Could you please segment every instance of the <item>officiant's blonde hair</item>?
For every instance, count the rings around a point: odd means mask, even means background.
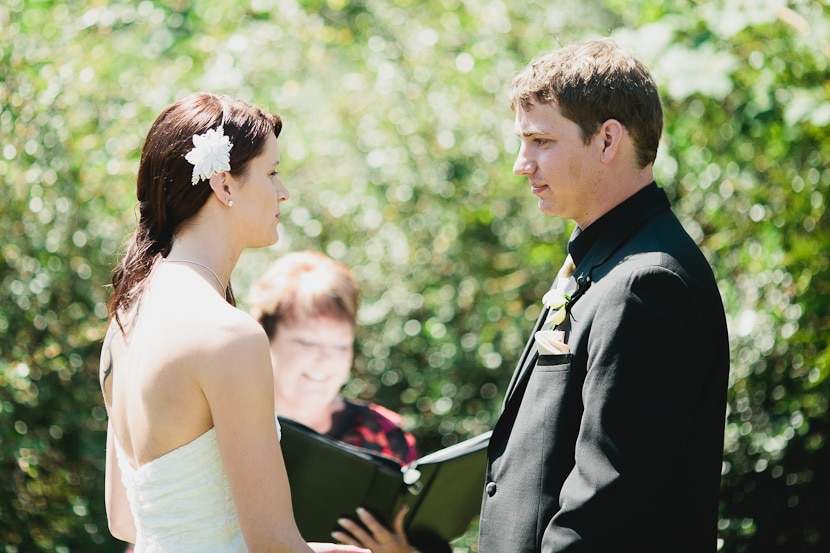
[[[273,262],[251,288],[248,298],[251,314],[261,323],[270,341],[274,338],[279,323],[293,323],[310,318],[326,317],[345,322],[356,328],[356,315],[359,293],[358,286],[347,266],[319,252],[303,251],[288,254]]]

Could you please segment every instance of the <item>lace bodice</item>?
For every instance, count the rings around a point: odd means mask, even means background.
[[[247,549],[242,536],[227,480],[220,457],[214,429],[211,428],[196,439],[136,469],[131,466],[117,439],[115,440],[119,467],[129,500],[137,532],[135,553],[208,553],[246,553]]]

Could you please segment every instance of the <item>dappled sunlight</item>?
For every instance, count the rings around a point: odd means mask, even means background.
[[[240,299],[262,268],[283,251],[318,249],[354,268],[362,292],[354,375],[344,392],[399,410],[426,452],[484,432],[494,426],[507,384],[562,257],[573,223],[541,214],[525,179],[511,173],[519,145],[504,88],[516,71],[541,51],[589,36],[609,34],[643,55],[653,69],[665,101],[666,125],[654,172],[683,224],[714,268],[727,311],[732,356],[720,526],[723,551],[816,551],[830,539],[820,526],[827,517],[830,381],[830,271],[827,202],[830,174],[827,6],[817,1],[782,7],[779,2],[684,3],[601,1],[428,0],[423,2],[265,0],[137,2],[33,2],[10,0],[0,5],[0,173],[3,195],[0,205],[0,409],[0,542],[7,551],[120,551],[106,528],[102,484],[105,419],[96,375],[111,273],[136,222],[135,177],[141,144],[156,112],[193,90],[227,91],[282,116],[280,175],[292,196],[283,206],[278,245],[244,254],[232,278]],[[474,530],[456,544],[456,552],[476,551]]]

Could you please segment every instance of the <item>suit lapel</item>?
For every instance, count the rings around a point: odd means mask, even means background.
[[[545,307],[537,320],[533,330],[524,350],[516,369],[513,374],[506,393],[502,408],[503,411],[522,378],[529,372],[529,367],[533,365],[538,354],[535,341],[535,333],[541,329],[548,316],[549,308]]]
[[[545,306],[542,311],[535,324],[519,362],[508,386],[502,408],[504,410],[516,391],[528,376],[536,362],[539,355],[535,340],[535,333],[543,328],[549,314],[550,308]],[[576,280],[569,276],[565,292],[573,296],[576,292],[575,287]],[[559,276],[552,284],[551,289],[559,285]],[[575,301],[575,296],[571,303]]]

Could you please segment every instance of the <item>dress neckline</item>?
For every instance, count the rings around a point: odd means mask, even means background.
[[[183,452],[196,446],[198,442],[204,441],[205,438],[215,434],[215,427],[211,427],[200,435],[192,440],[165,453],[147,462],[136,468],[127,457],[118,437],[114,435],[114,442],[120,456],[122,456],[127,463],[123,463],[136,474],[161,461],[173,455]]]

